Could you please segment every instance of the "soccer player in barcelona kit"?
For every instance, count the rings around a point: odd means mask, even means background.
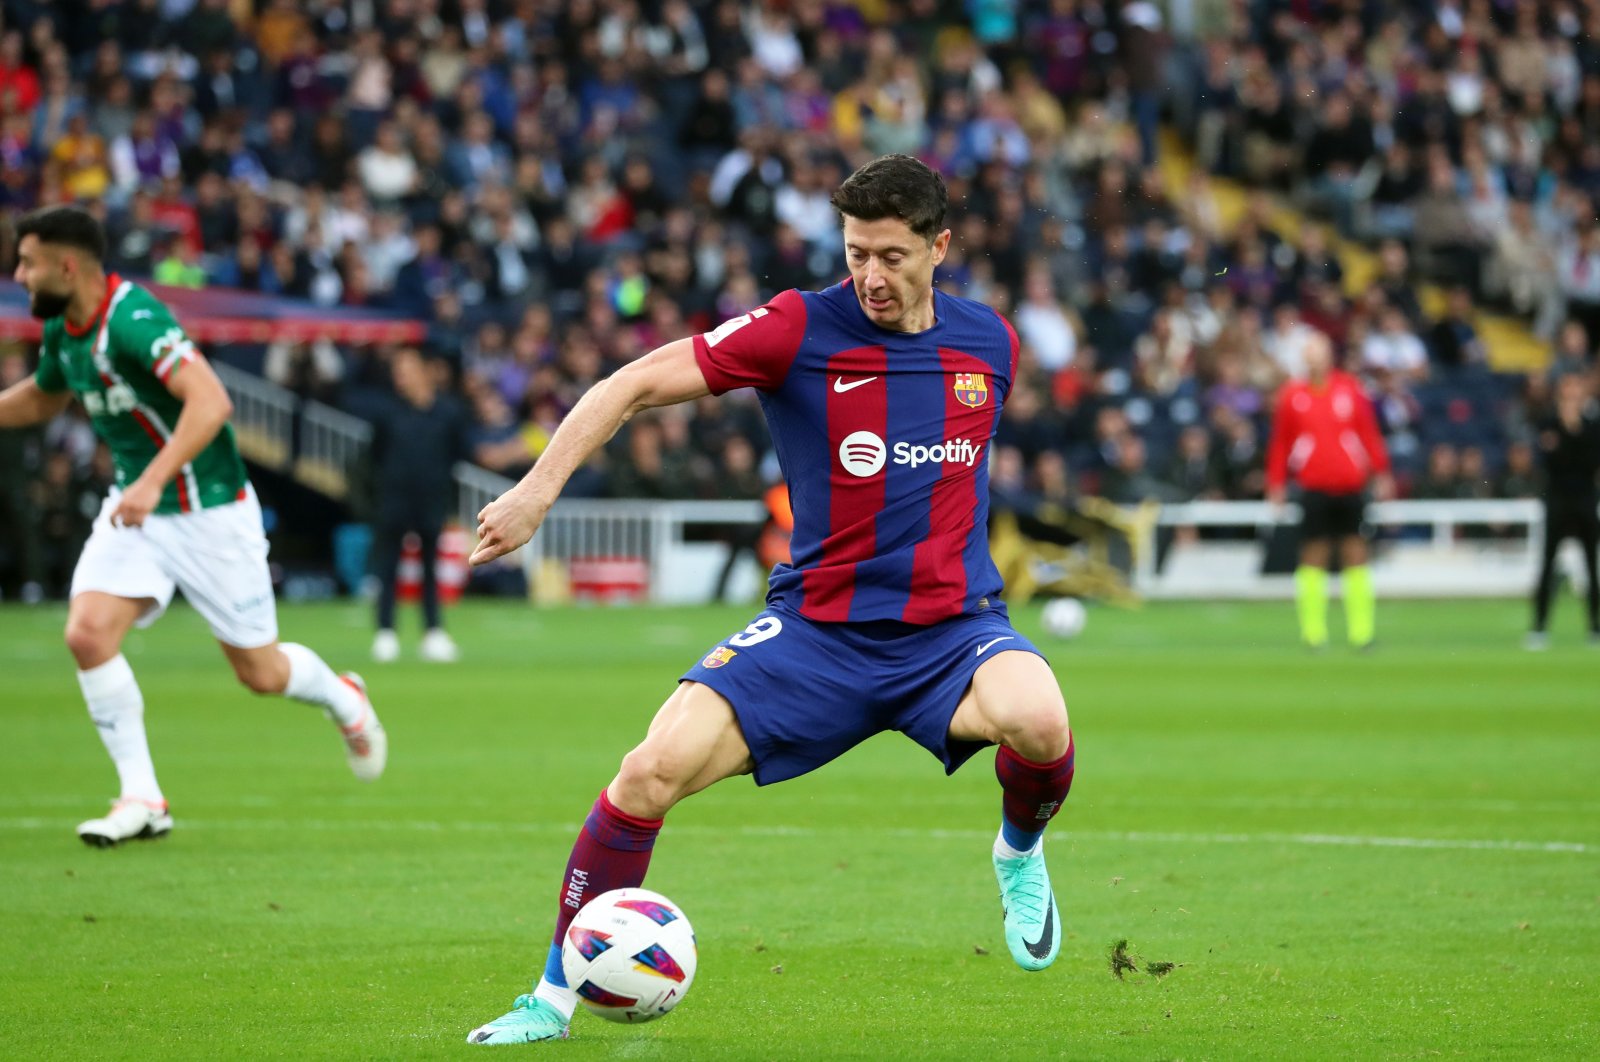
[[[989,444],[1016,373],[1018,342],[1008,322],[985,305],[933,291],[932,274],[949,247],[946,187],[937,175],[909,155],[890,155],[864,165],[835,192],[851,277],[821,293],[790,291],[707,334],[666,344],[594,387],[578,403],[526,479],[481,511],[476,564],[506,554],[532,537],[569,476],[639,411],[750,386],[758,389],[795,512],[791,561],[773,571],[765,611],[690,667],[589,813],[562,879],[554,934],[543,976],[509,1013],[469,1033],[469,1042],[493,1044],[564,1038],[578,997],[562,976],[562,936],[588,896],[642,884],[663,816],[679,801],[725,778],[748,773],[762,786],[811,772],[879,731],[899,730],[933,754],[949,774],[986,745],[1001,745],[994,764],[1002,792],[1002,823],[993,848],[1009,951],[1024,970],[1041,970],[1055,961],[1062,933],[1042,849],[1043,831],[1070,791],[1075,754],[1061,692],[1046,661],[1009,622],[986,537]]]
[[[1300,564],[1295,573],[1297,605],[1302,641],[1313,650],[1327,644],[1328,569],[1336,544],[1342,565],[1342,586],[1349,644],[1363,650],[1371,645],[1375,635],[1375,595],[1368,561],[1369,551],[1363,530],[1368,483],[1380,501],[1394,494],[1387,453],[1370,401],[1357,378],[1335,368],[1330,339],[1318,332],[1305,346],[1307,377],[1284,384],[1277,402],[1266,460],[1268,500],[1278,507],[1285,503],[1288,478],[1292,473],[1301,489]]]
[[[258,693],[280,694],[321,707],[340,730],[351,771],[364,782],[378,778],[386,763],[387,739],[357,675],[336,675],[316,653],[302,645],[279,642],[261,513],[227,422],[232,406],[223,386],[164,305],[146,290],[102,269],[106,238],[98,220],[76,207],[52,207],[27,215],[17,224],[17,280],[29,293],[33,314],[45,321],[36,373],[0,393],[0,428],[48,421],[77,396],[114,459],[116,480],[75,568],[65,637],[91,717],[119,774],[121,790],[108,815],[81,823],[76,832],[97,847],[164,835],[174,824],[147,749],[142,692],[120,647],[130,628],[149,626],[163,613],[177,587],[208,622],[241,683]]]

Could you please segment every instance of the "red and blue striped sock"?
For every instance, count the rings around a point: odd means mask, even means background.
[[[545,981],[557,988],[567,988],[561,962],[561,945],[569,926],[588,898],[616,889],[640,886],[644,881],[652,850],[663,821],[638,818],[618,809],[603,789],[589,814],[573,848],[564,876],[554,934],[543,977]]]
[[[1019,852],[1030,852],[1041,838],[1046,826],[1059,810],[1070,790],[1074,773],[1075,748],[1070,735],[1068,749],[1058,760],[1043,764],[1031,762],[1004,746],[996,755],[995,770],[1003,791],[1001,836],[1007,846]]]

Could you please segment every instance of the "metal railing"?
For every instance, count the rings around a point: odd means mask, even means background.
[[[224,363],[212,362],[212,367],[228,392],[234,406],[232,421],[238,443],[243,454],[260,465],[277,470],[287,469],[292,457],[294,423],[299,400],[292,392],[258,376]]]
[[[1367,522],[1381,534],[1371,564],[1378,591],[1401,596],[1440,597],[1521,595],[1529,590],[1538,570],[1544,527],[1544,507],[1535,500],[1405,500],[1375,503],[1367,507]],[[1280,510],[1262,501],[1176,503],[1162,507],[1151,539],[1161,534],[1172,539],[1159,551],[1154,540],[1144,543],[1134,575],[1134,588],[1151,598],[1281,598],[1293,595],[1292,575],[1263,573],[1268,538],[1278,526],[1298,521],[1299,509],[1291,504]],[[1221,540],[1183,534],[1186,529],[1235,529],[1244,537]]]
[[[1532,500],[1406,500],[1369,505],[1368,521],[1383,532],[1372,566],[1379,592],[1412,596],[1501,596],[1526,593],[1537,572],[1544,527],[1543,506]],[[628,558],[646,562],[651,599],[681,599],[683,568],[717,566],[719,544],[691,542],[691,528],[707,525],[759,525],[767,518],[763,504],[753,501],[572,500],[559,502],[518,559],[532,580],[549,565],[607,558]],[[1292,595],[1292,577],[1262,572],[1271,530],[1299,518],[1294,505],[1278,510],[1264,502],[1189,502],[1164,506],[1141,549],[1131,579],[1136,590],[1150,598],[1278,598]],[[340,499],[348,494],[350,472],[370,442],[373,430],[367,421],[320,403],[301,400],[290,391],[226,364],[213,365],[235,404],[234,425],[244,455],[269,468],[291,471],[301,483]],[[470,535],[482,507],[514,485],[506,477],[463,461],[455,467],[459,517]],[[1232,528],[1242,535],[1218,540],[1188,530]]]
[[[1381,593],[1410,597],[1513,596],[1528,592],[1537,571],[1543,532],[1543,507],[1529,500],[1462,500],[1458,501],[1398,501],[1369,505],[1368,521],[1381,532],[1372,562],[1375,582]],[[577,561],[626,558],[644,563],[650,600],[686,600],[685,587],[707,586],[727,553],[721,543],[693,541],[695,525],[759,525],[767,516],[760,502],[577,500],[557,502],[539,533],[519,555],[530,582]],[[1271,531],[1299,518],[1295,505],[1276,510],[1265,502],[1200,502],[1164,506],[1141,546],[1131,580],[1136,591],[1151,599],[1287,598],[1293,594],[1293,575],[1264,572]],[[481,507],[512,485],[512,481],[466,464],[457,467],[463,523],[471,533]],[[1235,537],[1206,537],[1187,529],[1236,529]]]
[[[332,497],[342,499],[349,493],[349,477],[358,460],[362,459],[371,441],[373,429],[367,421],[316,401],[306,401],[302,406],[294,472],[299,481]]]

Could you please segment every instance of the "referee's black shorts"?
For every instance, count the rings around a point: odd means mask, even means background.
[[[1302,516],[1298,532],[1302,541],[1332,539],[1359,536],[1364,532],[1366,499],[1363,492],[1345,493],[1332,493],[1307,490],[1302,493],[1300,503]]]

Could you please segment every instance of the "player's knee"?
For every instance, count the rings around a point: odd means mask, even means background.
[[[1037,763],[1053,762],[1065,754],[1071,739],[1067,712],[1060,700],[1046,698],[1018,705],[1011,714],[1005,733],[1006,744],[1024,758]]]
[[[64,642],[81,669],[97,666],[114,656],[118,648],[116,631],[112,625],[101,621],[92,615],[74,614],[69,619],[64,632]]]
[[[676,803],[689,781],[680,758],[656,744],[646,742],[624,756],[616,781],[618,799],[628,811],[647,817],[660,817]]]

